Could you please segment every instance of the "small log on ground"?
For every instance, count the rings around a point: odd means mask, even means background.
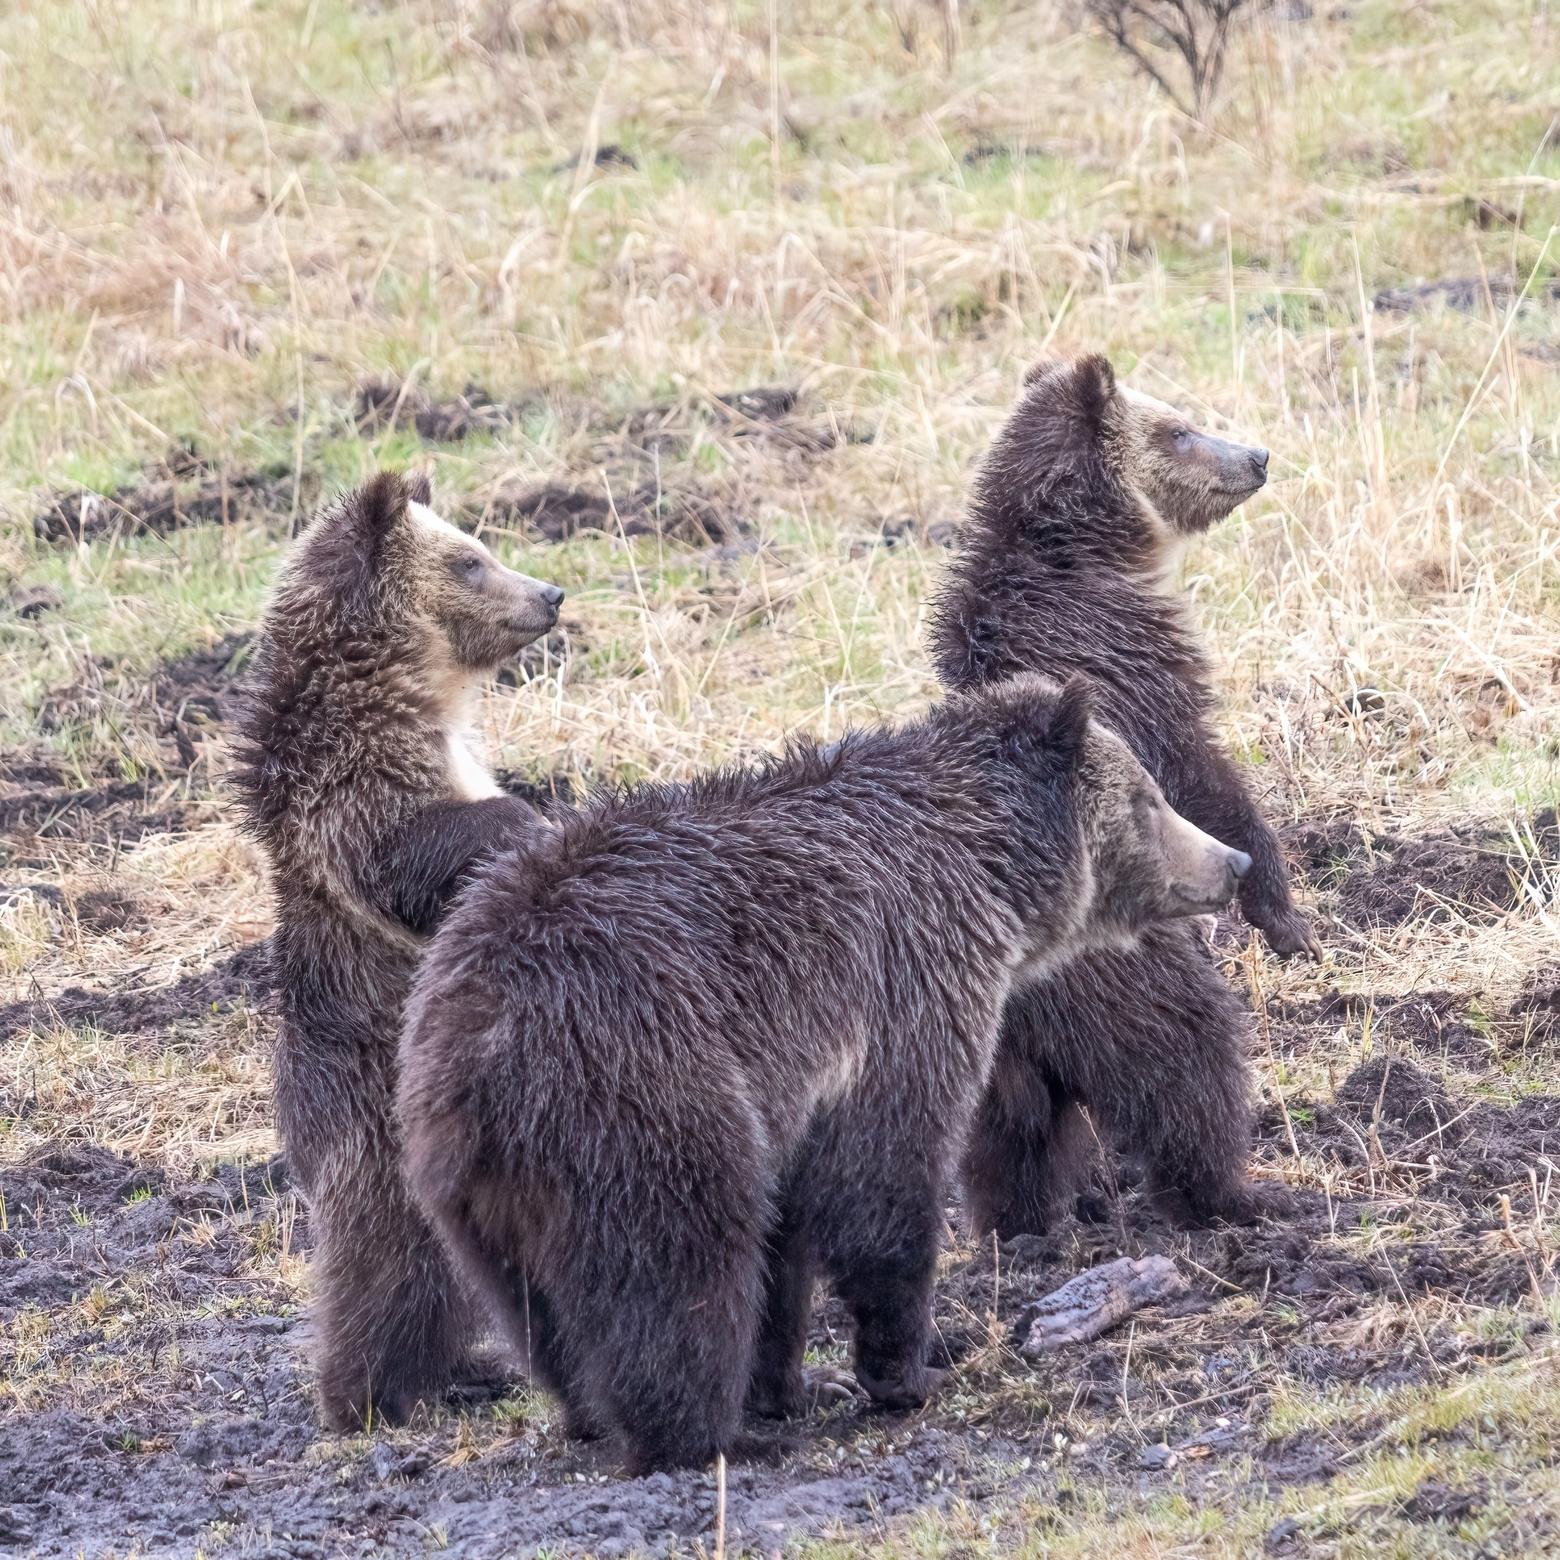
[[[1182,1295],[1190,1287],[1171,1259],[1161,1254],[1138,1259],[1122,1258],[1086,1271],[1035,1303],[1026,1314],[1027,1332],[1020,1345],[1020,1353],[1033,1357],[1069,1344],[1088,1342],[1112,1328],[1143,1307]]]

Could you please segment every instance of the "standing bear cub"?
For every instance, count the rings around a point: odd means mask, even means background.
[[[1125,739],[1177,811],[1253,858],[1239,889],[1242,910],[1279,953],[1317,952],[1316,940],[1293,901],[1280,846],[1211,730],[1209,669],[1169,577],[1182,547],[1265,485],[1268,452],[1200,433],[1162,402],[1118,386],[1108,360],[1097,355],[1035,368],[980,472],[950,572],[932,612],[931,648],[942,682],[951,689],[972,689],[1022,672],[1090,678],[1102,722]],[[1009,1003],[990,1089],[974,1124],[964,1169],[974,1225],[1003,1237],[1042,1230],[1067,1201],[1088,1161],[1092,1141],[1082,1105],[1142,1154],[1160,1200],[1184,1217],[1246,1219],[1272,1204],[1245,1178],[1252,1135],[1247,1053],[1249,1015],[1216,968],[1195,928],[1181,923],[1153,928],[1135,949],[1092,953],[1052,982],[1021,987]]]
[[[563,592],[500,566],[487,549],[431,512],[426,478],[382,474],[322,512],[293,545],[265,614],[240,722],[234,784],[249,829],[267,856],[277,916],[274,950],[282,1013],[274,1066],[277,1113],[292,1172],[308,1196],[313,1227],[321,1399],[328,1423],[341,1429],[375,1415],[401,1420],[422,1397],[442,1394],[460,1371],[471,1339],[467,1309],[448,1263],[404,1186],[393,1106],[403,1001],[426,933],[478,859],[537,830],[539,820],[523,802],[502,795],[469,746],[468,705],[479,681],[555,624]]]
[[[1154,919],[1204,912],[1226,901],[1250,861],[1177,817],[1125,745],[1089,719],[1087,690],[1025,679],[960,698],[902,730],[850,733],[828,754],[804,744],[759,767],[600,800],[481,871],[428,947],[408,1008],[399,1098],[410,1181],[449,1249],[581,1427],[625,1432],[634,1470],[704,1464],[733,1447],[745,1398],[781,1406],[799,1394],[811,1262],[819,1262],[854,1319],[856,1375],[870,1396],[890,1407],[921,1403],[937,1380],[925,1363],[944,1190],[989,1067],[1001,1007],[1014,974],[1037,980],[1085,948],[1123,944]]]

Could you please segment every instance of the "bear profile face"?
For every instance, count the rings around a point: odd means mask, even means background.
[[[1200,533],[1223,519],[1266,484],[1269,457],[1266,449],[1225,440],[1197,429],[1167,404],[1136,390],[1119,389],[1105,420],[1104,436],[1118,467],[1173,533],[1182,536]]]
[[[1154,921],[1210,913],[1227,904],[1252,862],[1249,856],[1218,841],[1175,812],[1128,745],[1093,717],[1091,685],[1079,676],[1062,686],[1026,674],[949,701],[950,716],[989,740],[985,749],[1000,769],[995,788],[1013,853],[1012,876],[1018,913],[1036,937],[1039,954],[1049,938],[1095,947],[1125,946]],[[1070,933],[1055,922],[1057,903],[1071,900],[1078,912]],[[1066,866],[1057,848],[1070,837],[1072,861]]]
[[[1228,904],[1251,865],[1251,857],[1207,834],[1170,807],[1159,787],[1122,739],[1096,722],[1090,722],[1079,765],[1093,874],[1091,922],[1107,941],[1119,936],[1128,941],[1155,921],[1213,913]]]
[[[1029,459],[1044,458],[1073,471],[1097,463],[1115,484],[1135,495],[1166,542],[1200,533],[1227,516],[1266,484],[1269,454],[1264,448],[1236,443],[1199,430],[1168,404],[1118,383],[1108,358],[1094,353],[1072,362],[1042,361],[1028,371],[1020,411]]]
[[[419,610],[440,632],[456,667],[478,672],[495,670],[557,624],[563,590],[503,566],[481,542],[463,532],[419,501],[407,505],[413,559],[411,590]]]
[[[503,566],[484,545],[432,511],[427,477],[382,472],[327,510],[303,538],[279,599],[283,613],[302,623],[320,599],[334,604],[366,632],[391,635],[407,655],[460,676],[492,672],[557,624],[563,590]]]

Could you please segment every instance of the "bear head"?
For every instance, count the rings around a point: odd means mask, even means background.
[[[1210,913],[1229,903],[1252,858],[1205,833],[1170,807],[1159,787],[1125,742],[1093,717],[1093,691],[1086,678],[1074,677],[1062,686],[1040,677],[1024,675],[950,697],[938,715],[974,747],[985,791],[994,801],[1009,852],[1003,872],[1019,916],[1036,937],[1036,951],[1043,959],[1047,942],[1074,952],[1087,947],[1128,946],[1150,923]],[[1064,903],[1074,907],[1070,920],[1057,914]]]
[[[324,638],[348,646],[373,644],[381,654],[387,647],[419,661],[426,672],[458,682],[495,670],[557,624],[563,590],[503,566],[482,543],[433,512],[427,476],[383,472],[325,509],[302,536],[286,568],[270,614],[272,624],[322,622]]]
[[[1118,383],[1109,360],[1095,353],[1072,361],[1044,361],[1029,369],[1020,401],[994,454],[1015,491],[1045,497],[1080,491],[1085,503],[1084,521],[1108,525],[1124,508],[1110,499],[1124,497],[1136,501],[1124,506],[1131,521],[1147,520],[1151,541],[1165,545],[1202,532],[1224,518],[1266,484],[1268,450],[1227,440],[1202,430],[1166,403]],[[998,474],[988,472],[988,487]]]

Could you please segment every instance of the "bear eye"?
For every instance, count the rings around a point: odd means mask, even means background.
[[[1184,426],[1178,426],[1173,432],[1172,437],[1177,444],[1185,444],[1191,437],[1191,430]]]
[[[456,559],[455,566],[458,573],[468,581],[473,581],[483,573],[484,563],[480,556],[472,552],[467,552]]]

